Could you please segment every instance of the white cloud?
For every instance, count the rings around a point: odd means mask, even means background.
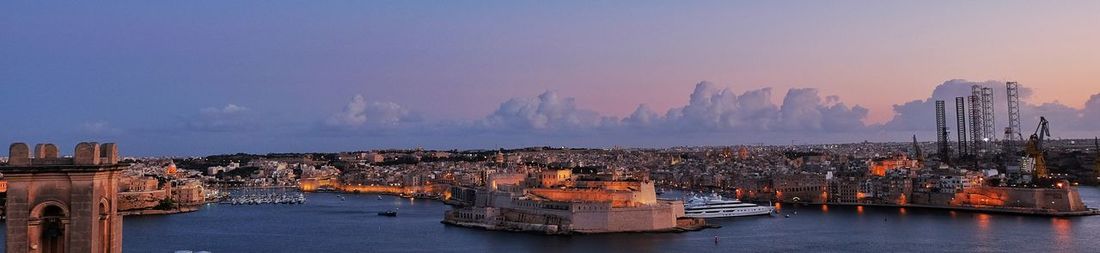
[[[859,106],[850,107],[841,102],[839,97],[831,96],[823,100],[816,89],[809,88],[788,90],[781,105],[772,102],[772,88],[765,88],[747,91],[739,95],[727,88],[718,89],[708,82],[700,82],[696,86],[687,105],[670,109],[663,118],[655,118],[646,107],[641,107],[624,120],[624,124],[637,127],[645,125],[671,132],[683,131],[692,132],[722,132],[745,131],[778,132],[801,131],[833,131],[838,132],[858,130],[865,127],[861,120],[867,116],[867,110]]]
[[[627,117],[622,120],[623,125],[631,127],[644,127],[649,126],[655,124],[662,119],[660,115],[650,109],[648,105],[642,104],[637,107],[633,113]]]
[[[673,128],[684,130],[704,131],[725,130],[766,130],[774,123],[775,117],[778,113],[778,108],[771,100],[771,88],[747,91],[739,96],[727,88],[719,90],[708,82],[699,82],[690,96],[689,103],[683,107],[670,109],[664,120]]]
[[[955,128],[955,97],[965,97],[971,95],[971,86],[976,85],[992,88],[994,92],[994,119],[996,136],[1000,137],[1002,129],[1008,125],[1007,108],[1007,90],[1004,82],[995,80],[977,82],[960,79],[946,81],[935,88],[929,98],[894,105],[895,116],[882,126],[884,130],[893,131],[935,131],[935,100],[944,100],[946,107],[946,118],[950,129]],[[1093,110],[1100,110],[1090,108],[1100,108],[1100,98],[1094,95],[1096,105],[1090,107],[1088,103],[1083,110],[1076,109],[1056,101],[1040,103],[1031,100],[1033,90],[1020,83],[1020,107],[1022,135],[1026,138],[1038,122],[1039,117],[1045,117],[1050,120],[1052,131],[1058,132],[1071,131],[1095,131],[1100,129],[1096,120],[1090,120],[1088,114]]]
[[[1081,118],[1078,125],[1083,129],[1091,130],[1096,131],[1100,131],[1100,92],[1091,96],[1087,101],[1084,108],[1081,111]]]
[[[116,135],[122,133],[122,130],[114,127],[106,121],[95,121],[93,122],[86,122],[80,125],[80,129],[83,133],[95,135]]]
[[[599,127],[606,119],[595,112],[577,108],[574,97],[561,98],[555,91],[547,91],[534,98],[513,98],[501,104],[498,109],[480,122],[481,126],[493,129],[532,130],[544,130],[585,129]]]
[[[544,92],[536,98],[514,98],[502,103],[498,109],[480,122],[481,126],[496,130],[523,131],[533,133],[575,133],[597,131],[604,133],[619,132],[623,130],[640,131],[674,135],[682,133],[705,133],[747,131],[781,132],[804,131],[823,131],[846,132],[865,128],[862,120],[867,114],[867,110],[859,106],[850,107],[839,101],[838,97],[833,96],[822,99],[816,89],[791,89],[786,95],[782,105],[776,105],[771,100],[771,87],[747,91],[739,95],[728,89],[718,89],[708,82],[701,82],[696,85],[687,105],[671,109],[662,116],[644,104],[638,106],[631,114],[620,120],[614,117],[602,116],[596,112],[580,108],[573,98],[563,97],[552,91]]]
[[[233,104],[228,104],[222,108],[210,107],[201,109],[199,113],[211,115],[220,114],[234,114],[243,113],[249,111],[250,109],[246,107],[240,106]]]
[[[187,125],[191,130],[216,132],[241,131],[256,128],[255,119],[250,116],[251,109],[246,107],[230,103],[222,107],[208,107],[199,110],[199,114],[187,122]]]
[[[326,126],[345,128],[376,127],[393,127],[406,123],[419,121],[419,117],[405,108],[395,103],[389,102],[367,102],[365,98],[361,95],[356,95],[352,99],[341,111],[330,116],[325,122]]]

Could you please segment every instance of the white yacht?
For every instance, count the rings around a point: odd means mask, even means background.
[[[770,206],[762,206],[750,203],[743,203],[736,199],[728,200],[716,194],[712,194],[711,196],[705,197],[694,196],[685,203],[685,214],[687,217],[700,218],[710,218],[731,217],[761,215],[766,215],[770,214],[774,211],[774,207]]]

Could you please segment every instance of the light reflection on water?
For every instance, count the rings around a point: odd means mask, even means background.
[[[1051,227],[1054,232],[1053,237],[1054,242],[1058,245],[1067,246],[1072,246],[1072,230],[1073,222],[1068,218],[1054,217],[1056,218],[1051,218]]]

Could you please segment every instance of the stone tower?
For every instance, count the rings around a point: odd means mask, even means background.
[[[93,252],[98,253],[121,252],[122,243],[122,220],[116,211],[118,180],[123,165],[118,165],[118,147],[112,143],[100,144],[91,142],[77,144],[72,158],[60,157],[56,146],[52,144],[37,144],[32,154],[25,143],[15,143],[10,146],[8,166],[0,167],[0,171],[8,182],[7,203],[6,252],[13,253]]]

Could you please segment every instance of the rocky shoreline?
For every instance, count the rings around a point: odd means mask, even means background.
[[[1017,209],[989,207],[990,208],[976,207],[946,206],[926,205],[911,204],[907,205],[881,204],[865,204],[843,203],[831,203],[827,205],[850,206],[892,207],[897,208],[908,208],[931,209],[972,212],[1008,214],[1056,217],[1066,217],[1085,216],[1100,215],[1100,210],[1096,209],[1090,209],[1082,211],[1054,211],[1042,209],[1016,208]]]

